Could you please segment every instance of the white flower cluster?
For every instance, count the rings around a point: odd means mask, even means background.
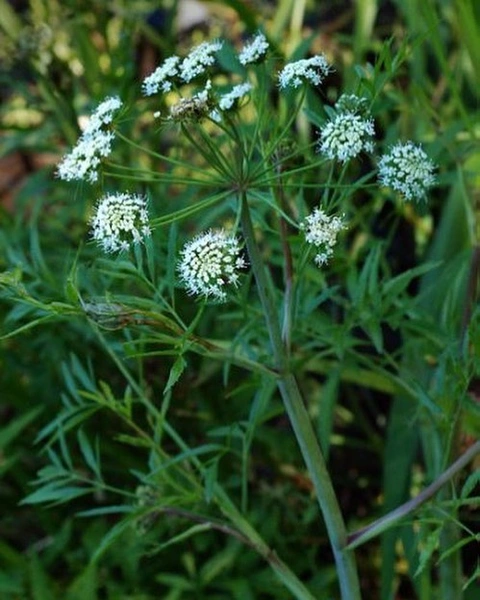
[[[204,73],[208,67],[213,65],[215,61],[215,53],[221,49],[223,45],[223,41],[216,41],[212,42],[204,42],[192,49],[188,55],[182,60],[177,56],[174,55],[164,60],[162,64],[156,68],[156,70],[144,79],[142,83],[142,90],[144,95],[150,96],[158,92],[159,90],[165,93],[171,91],[173,87],[173,81],[176,76],[183,82],[189,83],[194,78]]]
[[[215,61],[214,54],[222,48],[223,42],[218,40],[213,42],[204,42],[192,49],[187,57],[182,62],[180,66],[180,78],[187,83],[199,75],[204,73],[207,67],[213,65]]]
[[[252,41],[244,46],[238,57],[241,64],[245,66],[245,65],[255,63],[259,61],[265,54],[269,47],[269,43],[268,43],[264,34],[258,33]]]
[[[372,118],[365,118],[352,112],[346,112],[338,114],[323,127],[320,132],[319,151],[331,160],[335,159],[345,162],[357,156],[363,151],[368,152],[372,152],[374,148],[373,140],[374,132],[374,126]]]
[[[317,55],[307,59],[303,59],[288,64],[282,69],[278,75],[279,81],[279,87],[283,89],[289,87],[297,88],[304,82],[309,82],[316,86],[320,85],[331,69],[324,55]]]
[[[97,205],[95,213],[91,221],[93,239],[99,243],[105,252],[114,252],[127,250],[133,243],[138,243],[151,234],[148,215],[146,199],[142,196],[124,193],[108,194],[101,198]]]
[[[217,231],[211,230],[199,235],[185,245],[181,252],[181,258],[178,269],[181,278],[189,294],[197,294],[212,298],[220,302],[226,301],[227,297],[225,287],[229,285],[238,285],[239,271],[246,266],[246,261],[241,255],[241,249],[240,244],[236,237],[227,235],[223,230]]]
[[[219,100],[218,107],[221,111],[230,110],[236,102],[247,94],[252,90],[252,85],[249,83],[245,83],[234,86],[229,93],[223,95]]]
[[[306,242],[316,247],[318,251],[314,259],[316,264],[320,267],[327,263],[333,253],[333,249],[336,243],[338,233],[342,230],[346,228],[343,217],[335,216],[329,216],[322,210],[317,207],[300,225],[300,229],[304,230]]]
[[[172,82],[167,78],[174,78],[178,73],[178,67],[180,60],[180,58],[174,55],[166,59],[155,71],[145,78],[142,84],[142,88],[144,95],[149,96],[154,94],[160,90],[165,93],[172,89]]]
[[[111,152],[111,145],[115,136],[112,131],[106,131],[102,128],[111,123],[115,112],[121,108],[123,102],[117,97],[108,97],[100,104],[91,116],[85,129],[72,151],[64,157],[57,167],[57,174],[60,179],[68,181],[85,179],[92,184],[98,180],[98,168],[102,158],[107,157]]]
[[[419,200],[425,198],[427,189],[433,185],[435,181],[434,171],[436,167],[420,146],[419,146],[410,141],[405,143],[398,143],[392,147],[389,153],[381,157],[378,167],[379,173],[379,180],[382,185],[390,187],[404,196],[406,200]]]

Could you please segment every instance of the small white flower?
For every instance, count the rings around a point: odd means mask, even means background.
[[[213,42],[204,42],[192,49],[190,53],[182,62],[180,66],[180,78],[187,83],[197,76],[204,73],[207,67],[213,65],[215,61],[214,54],[222,48],[223,42],[219,41]]]
[[[181,278],[189,294],[197,294],[212,298],[220,302],[226,301],[227,295],[225,288],[229,285],[238,285],[239,271],[246,266],[246,262],[242,256],[240,244],[236,237],[227,235],[223,230],[217,231],[211,230],[199,235],[185,245],[181,252],[181,258],[178,269]]]
[[[302,59],[298,61],[287,64],[278,75],[280,88],[286,88],[290,86],[296,88],[300,86],[303,82],[309,82],[316,86],[320,85],[331,69],[326,59],[323,55],[317,55],[308,59]]]
[[[133,243],[139,243],[151,234],[146,199],[142,196],[124,193],[108,194],[101,198],[97,205],[95,213],[91,221],[93,239],[97,241],[106,252],[114,252],[127,250]]]
[[[346,228],[344,221],[344,216],[329,216],[322,210],[317,207],[299,226],[304,232],[306,242],[314,246],[318,251],[314,260],[316,264],[320,267],[328,262],[333,253],[333,249],[336,243],[338,233],[342,230]]]
[[[112,122],[114,113],[121,108],[122,103],[118,97],[112,97],[104,100],[91,115],[83,132],[74,148],[62,159],[57,168],[57,176],[64,181],[83,180],[93,183],[98,180],[98,169],[102,158],[108,157],[111,152],[114,133],[110,130],[105,131],[102,127],[108,125]]]
[[[178,73],[178,67],[180,60],[180,58],[176,56],[171,56],[164,61],[155,71],[145,78],[142,84],[142,90],[145,96],[149,96],[157,93],[160,88],[163,93],[169,92],[172,88],[172,82],[168,79],[175,77]]]
[[[239,54],[239,60],[242,65],[245,65],[258,62],[265,54],[269,46],[265,36],[263,33],[258,33],[254,39],[250,43],[245,45],[241,52]]]
[[[434,171],[436,167],[420,146],[409,141],[405,143],[398,143],[391,148],[389,153],[381,157],[378,168],[379,172],[378,178],[381,185],[390,187],[404,196],[406,200],[419,200],[425,198],[427,189],[433,185],[435,181]]]
[[[330,159],[336,159],[344,162],[358,155],[363,151],[368,152],[372,152],[374,148],[373,142],[374,130],[373,120],[350,112],[339,113],[333,120],[326,123],[320,132],[319,151]]]
[[[222,96],[219,101],[218,108],[222,111],[228,110],[232,108],[235,102],[250,92],[253,86],[249,83],[245,83],[234,86],[230,92]]]

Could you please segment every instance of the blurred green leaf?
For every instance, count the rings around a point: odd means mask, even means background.
[[[0,448],[3,452],[8,445],[18,437],[26,427],[28,427],[31,423],[37,419],[44,409],[42,406],[38,406],[12,420],[11,422],[0,429]]]

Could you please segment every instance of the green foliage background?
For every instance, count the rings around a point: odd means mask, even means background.
[[[26,169],[10,205],[5,196],[0,215],[0,290],[3,339],[0,346],[0,598],[63,599],[290,598],[264,560],[228,532],[189,521],[181,510],[204,514],[206,497],[220,479],[267,542],[319,598],[336,597],[335,576],[326,536],[304,467],[274,385],[240,367],[249,345],[267,343],[258,306],[246,313],[216,306],[207,308],[194,335],[216,342],[216,348],[200,347],[192,335],[179,335],[174,322],[154,311],[162,291],[174,286],[174,252],[179,234],[178,227],[160,229],[136,263],[101,257],[87,240],[87,218],[94,195],[89,188],[73,186],[54,180],[54,165],[79,134],[77,115],[109,95],[135,98],[151,52],[156,60],[205,39],[223,35],[233,42],[263,26],[281,54],[301,53],[302,41],[333,56],[337,71],[326,96],[334,101],[335,88],[350,90],[358,79],[373,96],[385,89],[374,114],[387,146],[400,138],[420,139],[439,166],[438,184],[428,203],[394,214],[381,196],[365,207],[361,197],[354,201],[354,238],[345,240],[328,283],[312,268],[305,278],[305,293],[297,317],[299,338],[317,340],[298,359],[302,385],[351,532],[392,509],[436,478],[461,451],[479,437],[478,205],[480,190],[479,114],[480,58],[480,10],[474,0],[408,2],[239,2],[203,3],[211,15],[201,27],[179,32],[175,27],[179,3],[133,2],[65,2],[33,0],[14,9],[12,3],[0,2],[1,55],[1,156],[19,155]],[[466,599],[478,594],[478,473],[474,467],[417,514],[360,549],[358,556],[364,596],[370,598],[444,598],[448,570],[462,569]],[[164,449],[177,457],[166,470],[151,457],[151,440],[160,445],[159,432],[150,432],[153,405],[189,445],[181,453],[171,431]],[[158,183],[151,190],[162,206],[158,216],[192,206],[192,196]],[[126,124],[152,146],[160,142],[139,109],[138,119]],[[208,228],[217,212],[187,219],[185,229]],[[186,464],[199,455],[204,465],[203,489]],[[196,312],[186,295],[177,310],[188,324]],[[120,314],[111,315],[104,289],[124,304]],[[222,345],[234,331],[238,354],[232,359]],[[127,299],[148,294],[155,299],[133,308]],[[158,497],[178,512],[162,513],[155,508]],[[127,165],[135,160],[135,150],[127,149],[121,158]],[[151,403],[134,401],[140,386]],[[142,325],[150,318],[153,333],[146,337]],[[342,318],[332,318],[331,307],[342,307]],[[280,259],[280,248],[272,248],[272,264]],[[31,486],[38,476],[44,486]]]

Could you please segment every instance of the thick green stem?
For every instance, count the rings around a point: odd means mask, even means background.
[[[357,570],[353,553],[345,548],[347,535],[345,525],[326,464],[295,378],[289,369],[286,350],[282,339],[279,321],[272,290],[267,277],[261,255],[255,240],[254,231],[246,195],[240,197],[241,207],[241,223],[250,261],[255,278],[269,333],[275,364],[278,371],[277,384],[288,416],[311,478],[319,505],[325,522],[333,552],[338,574],[342,600],[360,600],[360,591]]]

